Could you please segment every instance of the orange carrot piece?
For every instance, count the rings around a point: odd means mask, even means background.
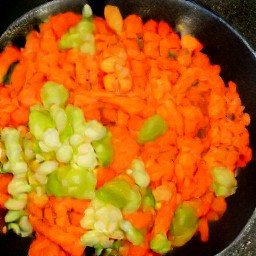
[[[153,225],[154,221],[154,217],[151,212],[147,212],[137,211],[129,214],[125,214],[124,217],[124,218],[129,221],[138,229],[145,229],[143,228],[150,229]]]
[[[143,25],[142,20],[139,16],[132,14],[128,16],[124,19],[124,27],[127,39],[128,38],[137,38],[142,36],[143,32]]]
[[[20,60],[21,55],[19,50],[16,47],[12,46],[8,46],[4,49],[3,53],[0,56],[0,83],[2,83],[5,76],[10,66],[10,65],[19,60]]]
[[[174,215],[175,207],[176,209],[177,200],[176,196],[173,196],[167,203],[163,203],[162,207],[158,210],[157,214],[156,214],[154,226],[152,232],[153,235],[162,233],[166,234],[168,232],[171,222],[172,219]]]
[[[35,231],[43,235],[48,239],[57,244],[65,251],[70,254],[74,256],[79,256],[83,255],[84,250],[84,246],[80,243],[79,237],[77,237],[71,233],[67,233],[57,226],[50,226],[44,223],[33,216],[29,216],[30,221]]]
[[[29,110],[27,108],[23,107],[20,107],[17,109],[13,112],[12,111],[11,118],[11,122],[16,126],[22,125],[26,125],[28,122],[29,114]]]
[[[5,209],[6,208],[4,204],[5,204],[5,202],[11,197],[7,194],[0,193],[0,209]]]
[[[209,237],[209,229],[208,222],[206,218],[201,218],[198,225],[198,231],[199,231],[201,236],[201,240],[204,242],[207,242]]]
[[[36,239],[34,240],[33,241],[29,249],[28,256],[67,256],[67,253],[66,253],[56,244],[51,241],[45,237],[41,235],[37,235]]]
[[[115,172],[110,168],[105,168],[101,167],[103,168],[97,168],[97,183],[96,187],[97,189],[104,185],[105,183],[109,181],[115,177]]]
[[[8,194],[8,186],[11,181],[13,177],[13,175],[9,174],[0,174],[0,194]]]

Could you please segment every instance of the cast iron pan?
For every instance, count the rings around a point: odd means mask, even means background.
[[[22,47],[25,41],[25,35],[32,29],[38,29],[38,24],[50,15],[71,10],[80,13],[83,5],[87,2],[91,5],[94,13],[101,16],[103,15],[103,10],[106,3],[118,4],[123,16],[133,13],[140,15],[144,20],[151,19],[167,21],[174,29],[181,33],[190,33],[199,39],[205,46],[203,50],[210,58],[212,62],[218,64],[222,67],[222,71],[221,75],[225,82],[232,80],[238,84],[238,90],[247,113],[251,115],[251,124],[249,127],[251,146],[253,150],[253,159],[246,168],[241,171],[238,176],[238,189],[236,194],[228,199],[228,209],[221,220],[210,225],[210,240],[206,243],[200,242],[199,238],[195,237],[185,246],[176,250],[171,254],[174,256],[201,256],[224,255],[240,255],[231,253],[233,248],[238,244],[241,237],[255,217],[254,213],[256,205],[256,164],[255,160],[256,138],[256,59],[254,54],[249,46],[236,31],[235,31],[226,23],[215,15],[190,1],[180,0],[123,0],[113,1],[93,0],[89,1],[81,0],[68,0],[46,1],[41,0],[13,1],[3,4],[10,8],[6,10],[6,22],[11,22],[12,14],[15,18],[18,12],[20,14],[30,9],[35,8],[14,22],[5,32],[0,39],[0,50],[11,41],[17,46]],[[0,235],[0,254],[6,256],[23,256],[27,255],[28,248],[33,238],[20,238],[11,233],[5,236]],[[50,2],[36,8],[35,7],[46,2]],[[180,26],[181,24],[184,30],[179,30]],[[256,250],[255,252],[249,255],[256,255]]]

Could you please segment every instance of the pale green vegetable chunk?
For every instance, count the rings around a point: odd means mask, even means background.
[[[150,182],[150,178],[147,172],[146,173],[145,167],[143,161],[139,159],[134,159],[136,160],[133,160],[131,167],[128,171],[127,169],[127,173],[133,177],[137,185],[143,188],[145,188],[148,186]]]
[[[171,242],[167,239],[166,235],[162,234],[156,234],[150,242],[150,249],[157,253],[161,254],[162,255],[167,253],[172,250]]]
[[[23,177],[20,177],[14,176],[10,183],[9,182],[8,189],[8,193],[12,195],[16,195],[24,193],[27,193],[31,191],[31,187],[28,183],[27,179]]]
[[[44,110],[42,110],[32,109],[31,111],[30,109],[29,122],[29,128],[31,133],[35,138],[35,139],[39,140],[43,139],[44,132],[48,129],[56,127],[55,126],[54,122],[48,111]]]
[[[58,167],[58,162],[56,161],[46,161],[39,165],[39,166],[36,171],[36,173],[44,175],[47,175],[51,173],[57,169]]]
[[[121,224],[121,228],[125,233],[127,239],[134,245],[139,245],[143,243],[144,239],[144,237],[142,233],[137,229],[128,221],[126,221],[124,220]]]
[[[155,206],[156,202],[153,194],[151,189],[147,188],[144,195],[142,199],[142,206],[144,211],[150,210],[155,208]]]
[[[91,8],[89,4],[85,4],[83,8],[82,13],[83,18],[88,19],[88,18],[92,17],[93,13]]]
[[[26,194],[19,194],[21,195],[17,195],[15,198],[11,198],[6,201],[4,205],[5,205],[5,206],[8,210],[12,210],[19,211],[24,209],[26,205],[27,201],[27,197]]]
[[[24,233],[27,233],[31,234],[33,230],[33,228],[30,223],[28,217],[29,216],[24,215],[26,216],[22,216],[19,221],[19,225],[21,229]]]
[[[162,116],[158,114],[156,114],[146,119],[142,125],[142,126],[139,132],[137,140],[139,144],[143,144],[150,141],[153,141],[164,134],[168,129],[168,126],[166,122]]]
[[[124,234],[120,227],[121,222],[123,221],[123,217],[121,211],[113,205],[107,204],[99,200],[95,199],[91,202],[91,206],[86,209],[84,213],[84,216],[80,222],[80,225],[87,230],[86,234],[81,237],[81,240],[84,245],[97,247],[102,248],[107,248],[111,247],[115,239],[120,240],[124,238]]]
[[[85,126],[85,120],[83,111],[79,108],[71,105],[68,105],[66,108],[66,113],[68,118],[68,122],[69,122],[74,132],[74,134],[84,134]]]
[[[84,132],[87,137],[92,141],[99,140],[103,138],[106,134],[106,126],[105,128],[102,124],[95,120],[90,120],[92,121],[87,122],[85,126],[85,130]]]
[[[84,168],[67,166],[68,165],[60,167],[55,171],[48,176],[46,187],[47,194],[59,197],[70,197],[80,199],[93,199],[95,194],[96,180],[96,175],[92,172],[90,172]]]
[[[59,48],[63,50],[74,48],[77,49],[83,53],[90,55],[94,55],[96,51],[95,42],[93,31],[94,31],[94,26],[92,16],[92,12],[91,7],[87,4],[86,4],[83,9],[83,16],[82,20],[78,22],[75,26],[69,29],[62,37],[59,42]]]
[[[80,46],[83,42],[81,35],[80,36],[79,32],[75,32],[77,33],[70,33],[64,34],[59,42],[59,45],[60,49],[71,49],[69,48],[79,49]]]
[[[82,236],[80,240],[81,240],[81,243],[87,246],[94,247],[100,247],[107,248],[111,247],[114,241],[109,239],[108,236],[103,233],[99,232],[95,230],[92,230],[88,231],[83,235]]]
[[[98,163],[96,157],[96,155],[92,146],[90,143],[84,143],[79,146],[77,150],[77,154],[75,156],[74,154],[73,161],[74,163],[81,167],[88,168],[86,169],[92,170],[96,167]]]
[[[60,84],[53,82],[46,82],[41,89],[41,94],[40,94],[44,107],[48,108],[52,105],[55,104],[60,106],[64,106],[66,103],[69,97],[69,91],[61,84]]]
[[[237,181],[234,176],[234,173],[227,168],[223,167],[215,167],[213,168],[212,168],[211,172],[213,179],[213,189],[217,197],[227,197],[233,194],[235,194],[237,187]]]
[[[102,166],[106,167],[110,165],[113,159],[114,155],[114,148],[112,140],[112,135],[111,133],[107,128],[105,136],[99,140],[91,142],[96,153],[97,158],[99,162]]]
[[[57,105],[53,105],[50,109],[50,112],[53,119],[55,123],[56,128],[60,134],[65,128],[67,124],[67,116],[64,108],[61,107]]]
[[[180,205],[179,205],[175,211],[173,219],[171,225],[170,230],[172,237],[173,235],[172,245],[178,247],[178,246],[182,246],[186,243],[192,238],[196,231],[198,226],[198,219],[197,217],[196,210],[186,202],[184,202]]]
[[[60,147],[56,152],[56,158],[59,162],[66,163],[70,162],[73,156],[73,150],[71,146],[69,145],[64,145]]]
[[[5,216],[5,222],[8,223],[14,222],[18,220],[25,214],[24,211],[21,210],[21,211],[10,210],[10,212],[9,210]]]
[[[25,175],[28,169],[27,164],[26,162],[22,161],[19,161],[15,162],[11,162],[10,164],[10,168],[11,172],[15,175],[20,175],[18,176]]]
[[[96,197],[100,200],[106,203],[111,204],[118,208],[123,209],[124,212],[132,212],[136,210],[140,207],[141,201],[141,196],[139,192],[136,188],[137,187],[131,187],[131,185],[125,180],[118,177],[106,183],[100,188],[96,191]]]
[[[18,130],[13,128],[4,128],[1,132],[1,137],[4,143],[5,148],[5,152],[9,161],[12,162],[20,161],[21,157],[21,153],[22,149],[20,143],[20,134]]]

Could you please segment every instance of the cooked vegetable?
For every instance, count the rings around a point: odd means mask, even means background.
[[[139,245],[143,243],[144,239],[144,237],[142,233],[138,230],[128,221],[124,221],[122,222],[121,223],[121,228],[125,233],[126,236],[128,240],[129,241],[134,245]]]
[[[162,255],[167,253],[172,249],[171,244],[171,243],[167,238],[165,235],[161,234],[157,234],[150,242],[150,247],[153,251]]]
[[[59,42],[59,47],[63,50],[73,48],[78,49],[83,53],[93,55],[95,52],[94,38],[93,31],[94,29],[92,19],[92,12],[91,7],[87,4],[86,4],[83,9],[83,19],[75,26],[71,28],[68,32],[64,34]]]
[[[145,193],[142,199],[142,202],[143,208],[145,211],[150,209],[154,209],[155,208],[155,204],[156,204],[154,196],[151,190],[152,189],[147,188]]]
[[[91,206],[85,210],[85,214],[81,221],[81,226],[89,231],[84,234],[81,238],[82,244],[92,246],[103,248],[108,248],[112,246],[114,242],[114,239],[124,239],[124,234],[121,228],[122,219],[123,219],[121,211],[116,207],[100,200],[93,200]]]
[[[221,218],[227,207],[225,198],[236,192],[237,183],[234,174],[237,167],[244,167],[252,157],[249,145],[249,135],[246,128],[250,122],[250,116],[245,113],[234,83],[230,81],[226,87],[220,76],[220,67],[212,64],[207,56],[201,52],[202,44],[190,35],[178,36],[167,23],[149,20],[144,23],[140,17],[134,14],[128,15],[124,20],[117,6],[107,5],[104,11],[105,19],[93,16],[90,6],[85,5],[81,15],[70,12],[54,15],[40,25],[40,32],[33,31],[28,34],[24,48],[20,50],[12,46],[7,46],[0,55],[0,80],[1,84],[12,64],[18,62],[10,77],[10,85],[0,85],[0,207],[7,209],[4,231],[12,230],[23,237],[35,232],[36,238],[29,249],[29,256],[46,255],[64,255],[83,256],[86,245],[94,247],[97,254],[137,255],[164,254],[189,241],[198,232],[202,241],[207,241],[209,236],[209,221],[215,221]]]
[[[96,153],[97,158],[100,164],[105,167],[109,166],[113,160],[114,150],[112,142],[112,135],[110,131],[108,130],[107,130],[103,138],[96,140],[92,142],[92,145]]]
[[[145,168],[144,164],[141,160],[137,159],[135,159],[132,163],[131,168],[126,172],[134,178],[136,184],[141,187],[144,188],[148,186],[150,182],[150,179],[148,174],[145,170]]]
[[[89,171],[79,167],[64,166],[60,167],[54,172],[49,176],[47,183],[47,194],[52,195],[58,197],[68,197],[80,199],[91,199],[94,197],[94,193],[96,184],[96,178],[94,173],[89,172]]]
[[[228,169],[224,167],[213,167],[211,171],[213,178],[214,182],[213,183],[213,189],[217,197],[221,196],[222,197],[227,197],[235,193],[237,186],[237,182],[234,176],[234,173],[233,173]]]
[[[132,212],[136,210],[140,207],[141,201],[141,196],[139,192],[136,187],[132,187],[132,185],[127,181],[121,177],[118,177],[106,183],[100,188],[98,189],[96,193],[96,197],[103,202],[111,204],[118,208],[119,208],[127,212]]]
[[[183,202],[175,211],[174,215],[170,229],[171,235],[173,236],[172,245],[175,246],[181,246],[183,245],[191,239],[195,233],[197,229],[198,223],[198,219],[196,214],[196,210],[186,202]]]
[[[58,105],[63,107],[66,103],[69,97],[69,94],[65,87],[61,84],[59,84],[52,82],[48,82],[46,83],[45,83],[41,90],[41,96],[42,102],[45,108],[48,108],[53,105]]]
[[[158,115],[154,115],[145,120],[139,132],[138,139],[138,143],[142,144],[150,141],[154,141],[157,138],[162,135],[167,131],[168,127],[167,123],[165,121],[162,116]]]

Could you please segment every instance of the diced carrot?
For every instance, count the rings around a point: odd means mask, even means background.
[[[201,239],[203,242],[207,242],[209,237],[209,229],[208,222],[206,218],[201,218],[199,222],[198,229],[200,233],[201,237]]]
[[[129,214],[125,214],[124,217],[125,219],[129,221],[138,229],[149,229],[153,226],[154,222],[154,217],[152,213],[150,212],[135,211],[135,212]]]

